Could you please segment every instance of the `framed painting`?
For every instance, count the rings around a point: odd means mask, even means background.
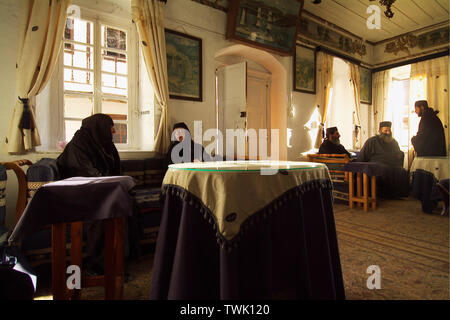
[[[197,101],[202,101],[202,39],[168,29],[165,29],[166,52],[169,93],[170,98],[177,99]]]
[[[303,0],[230,0],[227,21],[227,27],[226,38],[255,47],[264,49],[280,55],[292,56],[294,53],[301,12],[303,7]]]
[[[316,50],[310,48],[305,46],[297,45],[294,57],[293,76],[294,82],[293,87],[295,91],[315,94],[316,72]]]
[[[372,71],[369,69],[360,66],[359,68],[360,74],[360,101],[361,103],[372,104]]]

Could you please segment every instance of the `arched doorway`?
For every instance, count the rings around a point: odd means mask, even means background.
[[[270,82],[271,82],[269,95],[270,111],[267,118],[268,124],[268,128],[273,129],[278,129],[279,135],[278,143],[279,149],[279,160],[287,160],[287,128],[286,123],[287,95],[286,70],[282,64],[272,55],[268,52],[243,45],[237,44],[221,49],[215,54],[215,58],[218,64],[222,63],[227,60],[227,57],[240,57],[246,61],[252,62],[263,67],[270,72]]]

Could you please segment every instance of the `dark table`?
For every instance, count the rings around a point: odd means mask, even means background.
[[[445,179],[450,178],[449,168],[450,164],[450,157],[416,157],[413,161],[410,172],[411,178],[411,194],[416,198],[421,201],[422,211],[426,213],[431,213],[436,206],[438,201],[442,199],[442,198],[437,186],[438,181]]]
[[[345,299],[344,289],[332,205],[331,183],[327,167],[322,164],[299,162],[229,161],[170,165],[163,183],[164,210],[158,238],[152,275],[150,299],[158,299]]]
[[[29,203],[9,239],[10,243],[18,242],[22,237],[46,226],[52,225],[52,275],[53,295],[55,300],[68,298],[79,299],[80,291],[75,289],[68,294],[66,283],[66,223],[71,223],[71,260],[70,264],[79,266],[82,270],[82,222],[103,220],[105,225],[105,275],[97,277],[84,277],[82,286],[105,286],[105,295],[107,299],[114,299],[121,298],[123,286],[123,249],[124,217],[133,215],[133,199],[129,192],[136,184],[130,176],[115,176],[113,177],[76,177],[58,181],[44,185],[38,189]]]

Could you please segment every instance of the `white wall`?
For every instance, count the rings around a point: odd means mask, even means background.
[[[222,48],[232,44],[225,39],[226,13],[189,0],[178,0],[176,1],[168,1],[164,9],[165,19],[165,27],[180,32],[203,39],[202,40],[203,53],[202,66],[203,71],[202,75],[203,85],[203,102],[195,102],[184,100],[170,99],[169,104],[171,111],[169,121],[171,125],[178,122],[185,122],[193,133],[194,123],[195,120],[202,120],[203,130],[216,127],[215,100],[215,70],[218,65],[214,57],[216,52]]]
[[[203,43],[203,102],[198,102],[170,99],[169,104],[171,111],[169,118],[170,125],[176,122],[184,121],[192,130],[194,120],[203,120],[203,130],[215,127],[215,68],[221,64],[214,57],[219,50],[235,44],[225,39],[226,13],[190,0],[169,0],[165,6],[165,27],[177,31],[201,38]],[[3,146],[15,98],[15,62],[18,48],[20,5],[22,0],[1,0],[0,5],[0,26],[3,34],[0,40],[0,59],[2,74],[0,78],[0,136]],[[295,116],[291,118],[287,116],[286,127],[292,129],[292,135],[289,142],[291,147],[287,149],[287,160],[299,160],[300,153],[310,150],[314,143],[305,127],[316,109],[314,103],[315,95],[297,92],[291,92],[292,84],[292,57],[282,57],[274,56],[286,70],[287,88],[285,96],[287,103],[287,115],[291,105],[295,107]],[[123,16],[130,16],[128,0],[109,1],[105,0],[92,1],[88,0],[73,0],[74,4],[82,4],[92,8]],[[9,226],[13,226],[13,214],[17,191],[17,184],[14,174],[8,174],[7,194],[8,212],[7,222]],[[34,162],[43,157],[57,158],[58,153],[30,153],[26,155],[11,156],[3,150],[0,153],[0,161],[10,161],[26,158]],[[139,119],[144,122],[150,121],[150,125],[142,129],[146,133],[155,129],[155,123],[158,115],[146,114]],[[141,95],[137,105],[141,111],[147,111],[148,97]],[[121,153],[121,158],[146,157],[148,153]],[[145,90],[145,79],[138,88],[142,94]],[[362,123],[367,120],[362,112],[361,119]],[[141,59],[140,66],[140,72],[144,71]],[[149,147],[151,142],[144,141]]]

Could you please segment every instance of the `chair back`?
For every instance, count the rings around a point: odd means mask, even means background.
[[[27,202],[27,181],[26,176],[24,170],[20,167],[25,165],[30,166],[33,164],[31,161],[25,159],[23,160],[18,160],[10,162],[2,162],[1,164],[8,170],[13,170],[17,178],[18,182],[18,194],[15,213],[16,217],[16,224],[21,216],[26,206]]]
[[[332,181],[334,186],[333,194],[335,198],[347,201],[349,199],[348,190],[348,184],[349,178],[348,172],[344,171],[343,168],[346,163],[350,162],[350,159],[347,154],[308,154],[307,156],[309,162],[324,163],[328,168],[330,175]],[[342,189],[342,185],[345,185]]]

